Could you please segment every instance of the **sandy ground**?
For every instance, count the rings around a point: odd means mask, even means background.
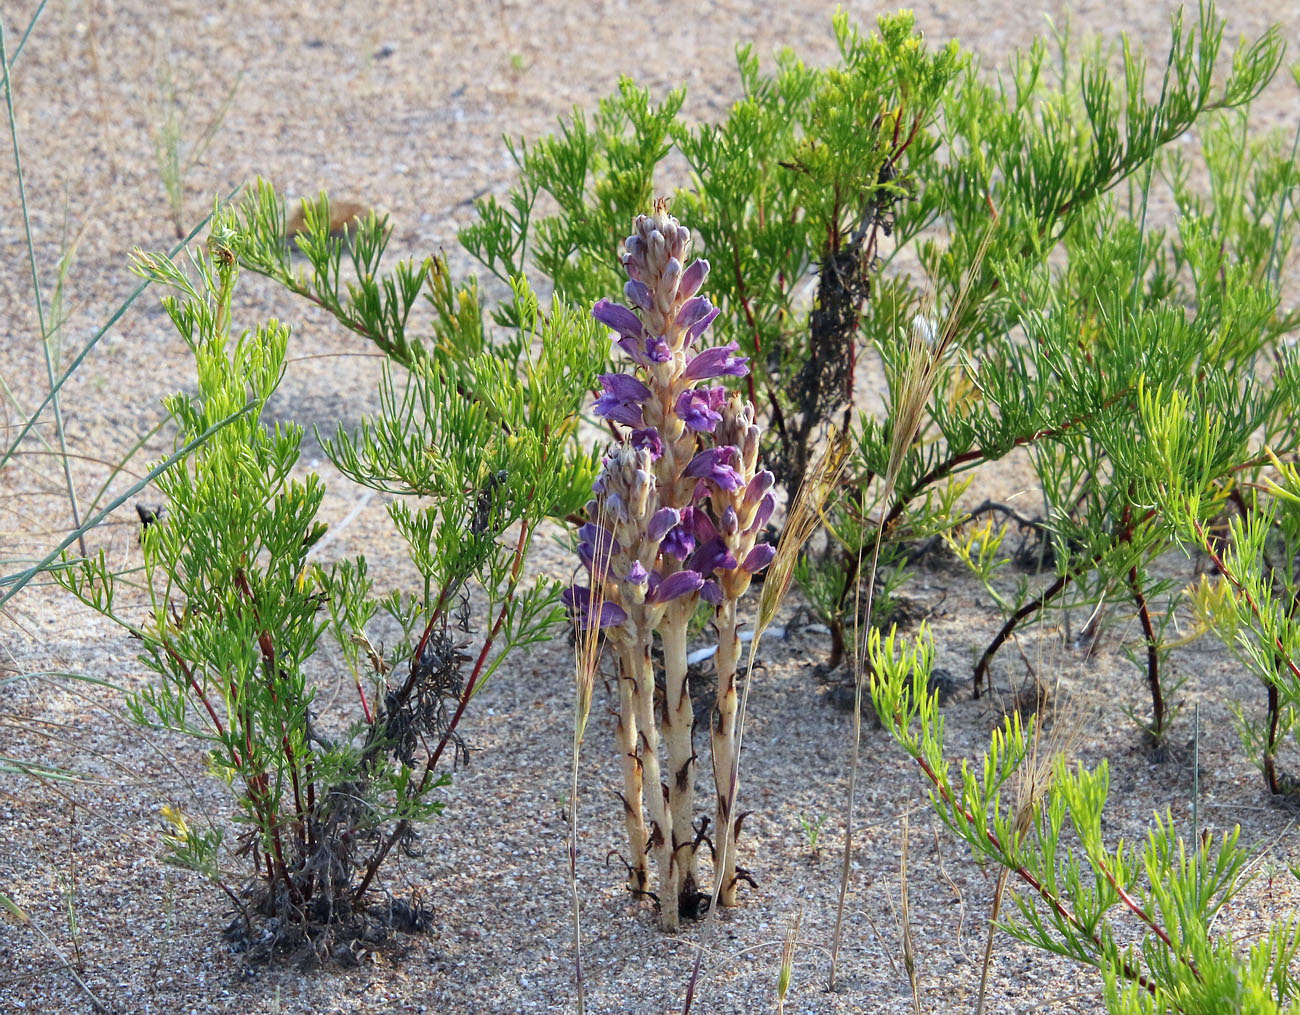
[[[834,57],[828,4],[481,3],[268,4],[70,0],[51,3],[13,71],[18,128],[39,267],[48,293],[61,252],[76,243],[66,294],[65,348],[79,348],[133,287],[125,252],[174,242],[152,137],[170,74],[193,138],[236,87],[235,99],[204,157],[185,176],[184,220],[195,221],[212,198],[262,174],[290,194],[330,193],[389,210],[399,257],[456,249],[455,230],[472,220],[474,197],[509,186],[514,173],[500,135],[540,136],[576,104],[588,107],[627,72],[658,95],[684,82],[689,116],[716,119],[739,93],[732,46],[749,41],[763,58],[785,44],[815,64]],[[223,897],[157,859],[163,803],[222,820],[228,802],[192,745],[133,729],[114,693],[51,676],[0,682],[0,753],[76,768],[85,780],[63,783],[0,775],[0,885],[31,917],[30,925],[0,919],[0,1011],[88,1012],[92,995],[115,1013],[558,1012],[574,1010],[565,851],[570,689],[567,649],[560,643],[518,660],[482,695],[464,731],[475,753],[449,793],[446,816],[426,828],[424,855],[389,870],[393,891],[418,893],[436,912],[436,930],[347,972],[246,971],[222,944]],[[791,918],[803,917],[789,1012],[902,1012],[910,1007],[899,934],[900,816],[910,814],[910,899],[923,1010],[972,1010],[995,872],[971,863],[924,809],[921,779],[881,732],[868,733],[842,992],[824,992],[839,856],[849,716],[829,705],[813,673],[825,640],[787,616],[792,638],[770,642],[753,694],[745,757],[746,832],[742,860],[758,881],[741,908],[727,913],[709,954],[697,1012],[749,1012],[771,1008],[781,939]],[[1142,837],[1154,808],[1190,819],[1192,703],[1200,703],[1201,816],[1214,829],[1241,823],[1260,875],[1222,920],[1244,939],[1294,908],[1294,817],[1269,802],[1231,732],[1229,701],[1260,707],[1260,691],[1220,649],[1198,641],[1172,657],[1186,707],[1174,734],[1174,760],[1155,764],[1124,708],[1143,709],[1142,682],[1121,651],[1137,634],[1120,609],[1097,653],[1085,659],[1063,645],[1059,628],[1032,632],[998,659],[997,684],[1011,691],[1031,665],[1062,685],[1083,761],[1110,760],[1114,795],[1109,833]],[[589,1011],[651,1013],[677,1009],[699,929],[664,938],[647,906],[629,900],[605,854],[621,844],[608,698],[600,691],[583,761],[580,871]],[[115,462],[160,419],[160,397],[192,382],[185,350],[148,294],[88,359],[63,398],[78,490],[89,502]],[[247,277],[239,313],[247,324],[275,314],[294,323],[290,370],[274,410],[309,427],[354,423],[373,406],[378,359],[319,314]],[[127,639],[53,589],[29,588],[0,623],[0,676],[72,670],[137,688],[144,679]],[[955,36],[995,65],[1052,21],[1113,36],[1122,30],[1162,54],[1170,6],[1146,2],[1025,5],[984,1],[917,5],[917,21],[935,43]],[[45,384],[14,182],[7,170],[1,187],[0,374],[24,408],[40,400]],[[996,625],[988,597],[941,558],[921,566],[904,593],[935,628],[941,666],[962,677]],[[29,455],[0,474],[0,535],[5,557],[34,556],[60,540],[70,521],[53,460]],[[989,1011],[1099,1011],[1097,978],[999,938]],[[330,556],[365,552],[382,584],[409,581],[382,506],[335,477],[322,516],[336,526]],[[945,709],[954,756],[974,754],[998,716],[989,702],[961,694]],[[1286,21],[1292,58],[1299,52],[1295,1],[1246,0],[1229,10],[1229,38]],[[90,539],[124,564],[138,553],[131,507]],[[1257,123],[1292,126],[1300,108],[1293,85],[1277,84],[1260,101]],[[23,0],[2,13],[10,53],[35,5]],[[1010,497],[1021,488],[1015,467],[984,478],[987,491]],[[801,826],[829,815],[815,850]],[[303,464],[329,471],[309,439]],[[877,8],[855,2],[849,12],[866,22]]]

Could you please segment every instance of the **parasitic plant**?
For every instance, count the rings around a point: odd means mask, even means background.
[[[681,912],[698,913],[703,898],[696,871],[696,850],[708,821],[697,829],[694,819],[694,715],[688,683],[686,645],[689,622],[702,599],[714,608],[719,642],[717,696],[710,723],[720,822],[731,811],[723,797],[735,753],[736,677],[739,652],[737,604],[754,575],[771,561],[773,549],[758,539],[773,510],[772,474],[757,467],[759,431],[751,404],[710,381],[748,373],[734,343],[698,351],[693,348],[719,313],[699,291],[709,271],[706,260],[686,264],[691,236],[658,201],[652,216],[639,215],[621,260],[629,278],[624,290],[632,308],[600,300],[592,315],[617,334],[617,344],[633,362],[636,372],[603,374],[595,412],[609,422],[621,440],[606,457],[579,541],[579,553],[594,586],[570,589],[569,606],[588,623],[604,627],[617,656],[619,676],[618,738],[623,760],[625,816],[629,841],[629,888],[658,898],[662,928],[675,929]],[[663,647],[663,700],[657,701],[652,643],[657,631]],[[721,900],[735,904],[735,861],[722,865]],[[655,879],[652,890],[648,857],[654,857]]]

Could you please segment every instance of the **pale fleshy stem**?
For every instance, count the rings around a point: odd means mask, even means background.
[[[646,807],[649,817],[649,851],[654,858],[657,894],[660,906],[660,927],[665,931],[676,931],[679,925],[677,899],[677,879],[672,846],[672,816],[667,807],[667,791],[663,784],[659,757],[660,749],[658,725],[655,720],[654,697],[655,692],[654,669],[651,651],[653,626],[645,610],[638,610],[629,620],[635,623],[636,643],[629,653],[629,660],[635,668],[634,693],[639,751]]]
[[[616,734],[620,751],[624,786],[623,793],[624,817],[628,841],[628,888],[635,895],[643,895],[650,890],[648,866],[648,835],[643,814],[643,782],[641,761],[639,755],[638,727],[636,709],[636,668],[633,664],[634,647],[621,641],[618,652],[618,673],[619,705]]]
[[[690,899],[698,890],[693,830],[695,759],[693,736],[694,714],[687,677],[687,631],[697,598],[691,595],[669,604],[660,628],[664,658],[665,693],[663,729],[667,758],[668,793],[673,833],[673,848],[677,870],[677,895],[679,899]]]

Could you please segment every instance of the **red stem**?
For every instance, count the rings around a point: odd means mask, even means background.
[[[355,686],[358,692],[365,720],[368,725],[373,725],[374,719],[366,697],[359,675],[355,680]]]
[[[911,484],[906,494],[898,499],[885,517],[885,526],[890,526],[902,512],[910,500],[920,490],[955,471],[958,467],[988,457],[985,449],[977,448],[953,456],[935,466]],[[1011,444],[1012,449],[1046,439],[1062,435],[1118,402],[1130,393],[1131,388],[1125,388],[1109,397],[1092,412],[1081,414],[1056,427],[1042,428],[1031,433],[1014,438]]]

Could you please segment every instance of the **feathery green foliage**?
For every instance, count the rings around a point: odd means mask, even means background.
[[[1300,944],[1300,927],[1293,920],[1277,923],[1267,937],[1242,951],[1234,946],[1230,929],[1214,923],[1242,885],[1248,859],[1233,828],[1218,839],[1195,837],[1190,845],[1179,836],[1169,815],[1155,814],[1145,841],[1107,844],[1102,821],[1110,784],[1105,763],[1090,771],[1063,756],[1035,759],[1033,734],[1013,712],[994,733],[982,758],[954,765],[944,754],[943,720],[927,684],[931,666],[930,636],[925,629],[913,640],[871,633],[872,700],[885,728],[917,763],[929,783],[932,807],[944,824],[968,845],[973,855],[1008,869],[1015,913],[1002,928],[1022,942],[1099,969],[1108,1011],[1204,1013],[1223,1011],[1277,1012],[1294,1010],[1298,986],[1289,969]],[[1051,768],[1038,793],[1017,794],[1017,786],[1032,775],[1025,770],[1043,762]]]
[[[309,558],[328,527],[317,517],[325,490],[320,477],[297,469],[301,427],[263,422],[262,413],[283,375],[289,328],[275,321],[235,335],[230,314],[241,236],[234,216],[220,213],[206,249],[191,252],[189,272],[163,255],[137,254],[137,271],[178,291],[163,304],[196,359],[198,394],[173,396],[165,403],[178,428],[179,465],[157,477],[168,511],[141,534],[148,605],[142,610],[119,597],[119,581],[103,554],[58,572],[73,593],[138,638],[143,663],[159,678],[129,699],[131,714],[141,724],[176,730],[207,745],[212,770],[231,785],[242,826],[236,853],[247,857],[253,874],[252,910],[273,919],[257,931],[223,869],[222,827],[200,832],[173,810],[167,845],[171,859],[208,875],[241,904],[245,923],[235,936],[256,953],[307,945],[321,959],[379,926],[423,927],[429,916],[420,907],[376,901],[373,880],[394,846],[410,851],[418,823],[442,810],[447,763],[466,753],[457,728],[468,704],[513,649],[544,639],[561,616],[558,585],[525,579],[523,562],[542,518],[574,509],[567,499],[584,465],[561,461],[583,392],[593,380],[595,329],[574,311],[559,310],[543,323],[525,283],[515,291],[539,340],[523,377],[506,371],[489,355],[460,365],[495,411],[465,397],[428,360],[415,364],[402,386],[386,373],[379,393],[381,412],[353,435],[341,430],[325,447],[345,477],[400,496],[388,510],[423,581],[416,593],[375,598],[364,558],[324,565]],[[356,700],[340,714],[317,714],[316,694],[325,640],[336,641],[353,676]],[[403,632],[386,656],[374,650],[367,628],[382,609]],[[475,625],[475,598],[484,602],[482,625]]]

